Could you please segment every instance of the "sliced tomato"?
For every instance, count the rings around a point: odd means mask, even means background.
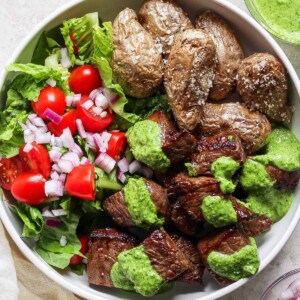
[[[80,252],[84,255],[86,254],[88,246],[88,236],[84,235],[85,236],[80,236],[79,239],[81,243],[81,247]],[[76,265],[80,264],[83,260],[83,257],[82,257],[78,255],[73,255],[70,260],[70,265]]]
[[[112,136],[111,137],[108,143],[108,148],[106,153],[111,157],[115,159],[116,160],[120,160],[124,153],[126,149],[127,141],[126,137],[124,132],[110,132]]]
[[[95,89],[100,88],[102,84],[102,80],[99,72],[98,69],[91,65],[84,65],[76,68],[72,71],[68,82],[69,82],[69,86],[74,93],[83,95],[85,94],[89,94]]]
[[[27,166],[19,156],[14,156],[16,157],[8,158],[2,158],[0,161],[0,185],[5,189],[10,190],[13,183],[17,177],[19,175],[27,171]]]
[[[15,199],[21,202],[31,205],[38,205],[44,202],[48,198],[45,194],[45,179],[42,174],[35,172],[27,172],[19,175],[14,181],[11,188],[11,192]]]
[[[82,106],[89,98],[89,96],[85,95],[84,95],[79,102],[77,108],[78,118],[80,118],[86,131],[93,132],[100,132],[110,125],[114,118],[114,114],[107,111],[107,115],[103,118],[95,114],[92,109],[96,106],[92,106],[89,110],[87,110]]]
[[[89,164],[87,165],[83,165],[75,167],[67,176],[65,186],[66,192],[70,195],[86,200],[95,200],[96,191],[95,182],[95,174],[94,165]]]
[[[74,37],[72,33],[70,33],[70,38],[73,44],[73,47],[74,53],[77,57],[79,53],[78,51],[78,48],[75,44],[75,42]]]
[[[64,114],[62,120],[57,124],[56,124],[53,122],[52,121],[47,124],[47,126],[50,132],[56,136],[60,136],[63,132],[64,129],[69,128],[72,134],[73,135],[76,131],[76,111],[73,109],[70,110],[70,111]]]
[[[66,109],[66,104],[65,95],[63,91],[57,87],[54,87],[48,86],[41,90],[41,91],[37,101],[35,102],[32,101],[32,107],[35,112],[37,115],[45,120],[47,120],[47,119],[44,115],[45,110],[48,108],[60,115],[63,115]]]
[[[51,166],[49,154],[46,148],[42,145],[41,145],[34,142],[30,144],[34,147],[28,152],[25,152],[24,149],[25,145],[21,146],[19,154],[21,159],[24,161],[30,171],[37,172],[43,175],[45,179],[48,179],[50,174]]]

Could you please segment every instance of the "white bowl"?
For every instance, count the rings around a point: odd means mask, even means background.
[[[233,5],[225,1],[219,0],[178,0],[192,18],[201,11],[209,9],[214,11],[223,16],[234,28],[242,44],[247,55],[256,52],[267,51],[277,56],[283,63],[288,71],[290,80],[289,95],[296,109],[293,120],[292,129],[300,139],[300,83],[295,71],[285,54],[269,34],[249,16]],[[91,299],[141,299],[141,296],[131,293],[127,293],[120,290],[100,287],[96,289],[89,287],[86,276],[78,276],[69,272],[58,272],[43,261],[32,249],[33,245],[25,242],[20,238],[22,227],[17,217],[9,208],[4,198],[0,203],[0,216],[9,234],[27,258],[49,277],[65,288],[84,298]],[[18,47],[12,57],[7,63],[20,62],[25,63],[30,61],[32,52],[40,34],[45,30],[51,29],[66,19],[77,17],[89,12],[98,11],[103,21],[113,20],[117,13],[127,6],[137,10],[144,0],[78,0],[67,4],[52,14],[37,26]],[[289,238],[297,223],[300,215],[300,192],[298,187],[294,201],[288,214],[279,222],[274,225],[270,231],[263,236],[258,238],[259,251],[261,260],[260,271],[276,256]],[[155,296],[155,299],[169,299],[184,300],[199,299],[206,300],[220,298],[247,283],[250,279],[241,280],[227,287],[220,287],[206,275],[204,287],[196,284],[191,286],[183,284],[177,284],[175,288],[169,292],[162,295]],[[0,86],[4,91],[3,83],[7,75],[4,71],[0,78]]]

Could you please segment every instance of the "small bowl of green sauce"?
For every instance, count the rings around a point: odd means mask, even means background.
[[[247,6],[253,17],[268,31],[275,36],[287,42],[300,45],[300,0],[245,0]]]

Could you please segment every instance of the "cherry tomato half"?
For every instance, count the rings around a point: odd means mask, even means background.
[[[95,182],[95,174],[94,165],[89,164],[87,165],[83,165],[75,167],[67,176],[66,180],[65,189],[68,194],[86,200],[95,200],[96,191]]]
[[[8,158],[2,158],[0,161],[0,185],[5,189],[10,190],[13,183],[19,174],[23,173],[27,171],[27,167],[25,163],[21,160],[19,156],[14,156],[16,157]]]
[[[47,126],[50,132],[56,136],[60,136],[63,132],[63,130],[69,127],[70,131],[71,131],[72,135],[76,132],[76,111],[73,109],[70,110],[70,111],[66,113],[62,116],[64,118],[57,124],[56,124],[53,122],[52,121],[47,124]]]
[[[57,87],[46,86],[43,90],[42,89],[39,96],[37,102],[32,102],[32,107],[34,111],[37,115],[45,120],[47,120],[47,119],[44,115],[45,110],[48,108],[60,115],[64,114],[66,108],[66,104],[65,95],[63,91]]]
[[[124,153],[126,149],[127,141],[126,137],[124,132],[110,132],[112,136],[111,137],[108,143],[108,148],[106,153],[111,157],[115,159],[116,160],[120,160]]]
[[[49,154],[45,146],[44,146],[34,142],[30,144],[34,147],[28,152],[25,152],[24,149],[25,145],[24,145],[20,147],[20,151],[19,153],[20,157],[28,167],[29,170],[35,172],[42,174],[45,179],[48,179],[50,174],[51,166]]]
[[[107,115],[103,118],[97,115],[95,115],[92,109],[94,106],[87,110],[83,107],[81,106],[90,98],[86,95],[83,95],[77,106],[77,110],[78,116],[82,121],[84,127],[86,131],[93,132],[99,132],[103,130],[110,125],[113,120],[114,116],[113,113],[108,112],[107,110]]]
[[[86,254],[88,246],[88,236],[84,235],[84,236],[79,237],[79,239],[81,243],[81,247],[80,252],[84,255]],[[70,265],[76,265],[80,264],[83,260],[83,257],[80,256],[75,254],[75,255],[72,256],[70,260]]]
[[[11,192],[15,199],[21,202],[31,205],[38,205],[44,202],[47,198],[44,191],[45,187],[45,179],[42,174],[35,172],[28,172],[21,174],[17,177],[13,183],[11,188]]]
[[[73,44],[73,47],[74,53],[77,57],[79,53],[78,51],[78,48],[75,44],[75,42],[74,37],[72,33],[70,33],[70,38]]]
[[[72,71],[70,76],[69,79],[69,86],[74,93],[83,95],[85,94],[89,94],[95,89],[100,88],[102,84],[102,80],[98,70],[94,67],[91,65],[84,65],[76,68]]]

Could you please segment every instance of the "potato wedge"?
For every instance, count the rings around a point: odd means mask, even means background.
[[[138,98],[142,98],[147,97],[153,94],[163,81],[163,68],[162,57],[156,48],[155,43],[152,37],[140,24],[137,19],[137,14],[131,9],[127,8],[120,12],[114,21],[113,26],[113,41],[114,47],[111,64],[113,72],[113,78],[115,82],[120,84],[126,94]]]

